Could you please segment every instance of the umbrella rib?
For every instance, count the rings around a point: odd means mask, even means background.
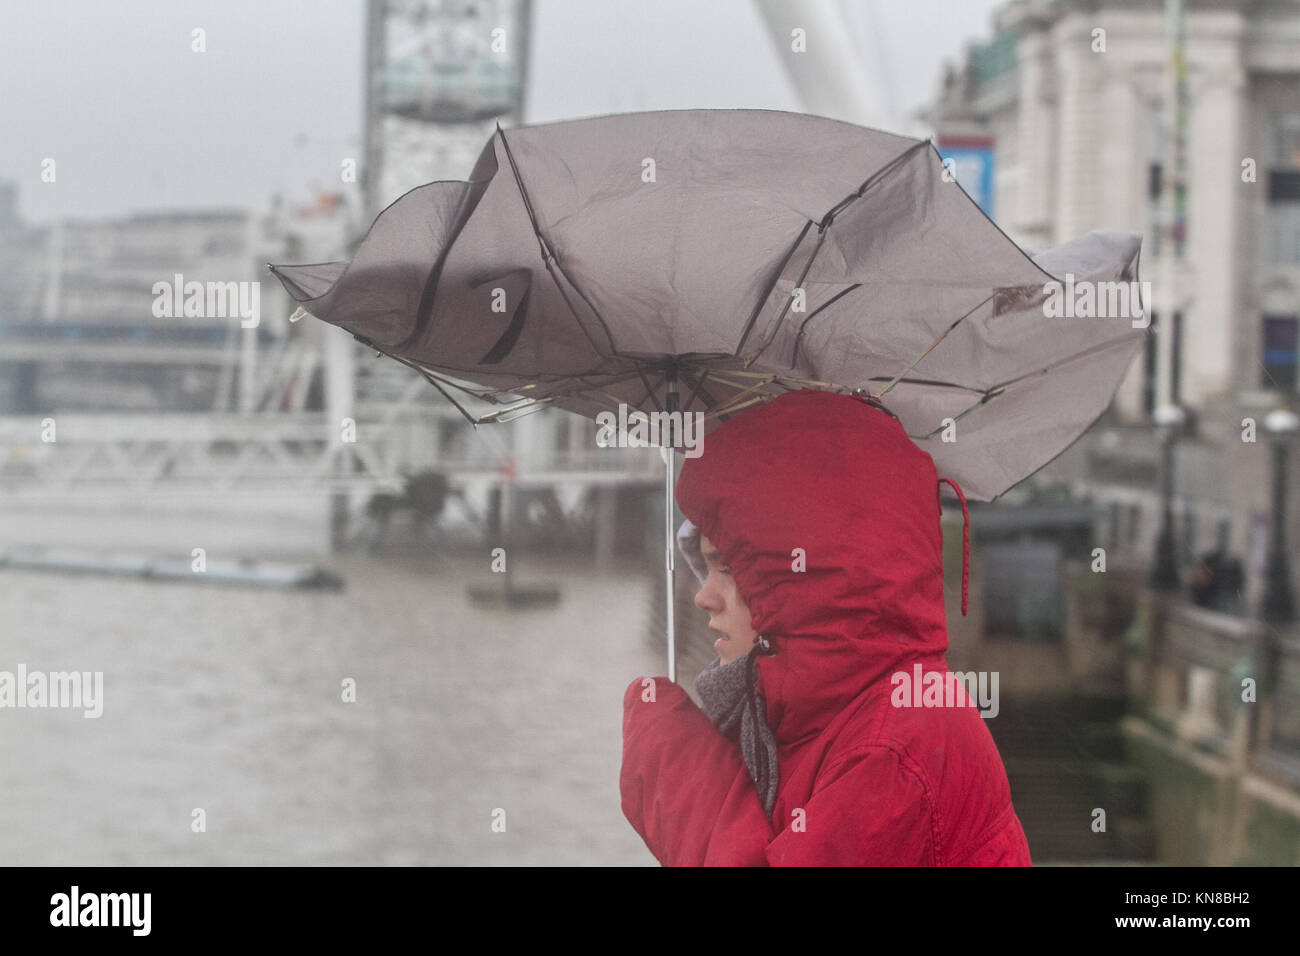
[[[900,375],[891,380],[886,389],[878,393],[876,397],[892,388],[901,381],[908,384],[931,385],[974,391],[982,391],[986,396],[985,401],[990,397],[994,397],[1010,386],[1030,378],[1043,375],[1069,362],[1077,360],[1098,352],[1112,348],[1124,339],[1113,339],[1090,347],[1082,351],[1065,356],[1050,364],[988,387],[987,389],[980,389],[969,386],[965,386],[954,383],[931,380],[905,379]],[[869,380],[878,381],[883,380],[877,377]],[[930,345],[932,349],[938,340]],[[915,361],[910,368],[915,366]]]
[[[484,389],[477,391],[448,378],[441,379],[444,383],[478,399],[495,403],[500,395],[523,395],[530,390],[548,386],[562,386],[539,396],[535,400],[547,400],[579,394],[595,386],[593,378],[604,377],[599,386],[607,386],[626,381],[641,374],[639,368],[632,371],[559,375],[544,381],[529,382],[523,385]],[[430,369],[419,365],[411,365],[423,374],[433,374]],[[576,385],[568,388],[562,387],[567,383],[577,381]]]
[[[615,355],[621,354],[615,345],[608,326],[590,300],[567,274],[544,236],[504,131],[497,122],[497,131],[500,136],[508,158],[515,181],[539,246],[544,264],[575,320],[595,352],[600,355],[605,355],[597,345],[570,300],[552,265],[552,261],[569,283],[588,305],[601,325],[609,342],[610,351]]]
[[[447,378],[441,378],[420,364],[376,348],[377,353],[387,356],[416,371],[439,391],[473,426],[492,420],[500,420],[493,417],[523,406],[518,404],[504,408],[476,419],[441,386],[440,381],[450,387],[455,388],[482,401],[497,403],[499,396],[519,393],[506,388],[476,391]],[[548,403],[553,400],[554,394],[527,400],[536,403]],[[532,387],[534,383],[530,383],[522,388]]]
[[[647,389],[646,395],[637,404],[638,408],[648,398],[654,402],[656,411],[663,411],[663,408],[654,392],[654,388],[646,377],[643,370],[640,365],[636,365],[636,372]]]
[[[398,356],[390,356],[403,364],[415,369],[428,381],[473,425],[478,424],[475,420],[439,383],[435,377],[416,364]]]
[[[720,407],[711,409],[709,415],[729,414],[729,405],[734,403],[747,394],[760,390],[766,385],[776,381],[777,377],[769,374],[764,380],[755,383],[739,391],[724,402]],[[717,378],[713,373],[707,373],[705,377],[733,388],[740,387],[735,383],[729,383],[722,379]],[[753,402],[747,402],[740,407],[744,407]],[[761,400],[762,396],[758,395],[755,400]]]
[[[733,353],[733,357],[739,357],[758,317],[784,271],[796,251],[802,243],[813,223],[809,220],[805,222],[804,226],[786,253],[780,265],[774,270],[772,278],[765,291],[758,301],[746,325],[739,343]]]
[[[828,211],[818,225],[818,241],[797,284],[801,286],[822,247],[825,237],[835,218],[843,209],[864,195],[866,191],[896,169],[900,168],[914,153],[930,144],[929,140],[920,140],[913,144],[867,178],[856,191],[843,199]],[[755,361],[775,338],[790,306],[788,300],[770,336],[745,362],[746,369]],[[762,308],[789,260],[800,243],[812,222],[808,222],[769,287],[767,295],[759,302],[758,311]],[[736,353],[738,355],[749,333],[748,326]],[[751,319],[750,326],[757,317],[757,311]]]
[[[809,322],[815,317],[844,296],[861,287],[862,283],[855,283],[834,296],[807,316],[801,325],[796,337],[791,364],[792,369],[797,363],[799,351],[804,334]]]
[[[752,364],[775,339],[777,333],[793,302],[793,296],[787,298],[784,306],[777,319],[771,335],[767,339],[750,357],[745,360],[745,368],[749,368]],[[819,227],[817,242],[796,284],[796,288],[801,288],[814,262],[824,243],[828,231],[824,226]]]
[[[1005,388],[999,387],[989,390],[976,402],[951,418],[954,423],[975,409],[985,404],[991,399],[997,397],[1005,392]],[[941,424],[930,432],[920,437],[927,440],[948,426]]]
[[[603,391],[593,392],[595,386],[585,380],[592,376],[569,376],[565,379],[578,379],[580,384],[567,388],[561,388],[527,400],[531,402],[553,403],[555,399],[575,396],[588,397],[592,394],[600,394],[610,399],[616,408],[622,400]],[[601,388],[620,383],[638,376],[647,384],[642,371],[639,367],[632,371],[617,374],[611,373],[608,380],[599,384]],[[531,383],[520,388],[496,390],[495,394],[520,394],[525,389],[532,388],[536,383]],[[503,414],[523,405],[515,405],[492,414]]]
[[[1065,356],[1045,367],[1025,373],[1012,379],[999,383],[991,388],[1004,388],[1028,378],[1044,374],[1068,362],[1073,361],[1110,348],[1116,347],[1117,343],[1125,341],[1122,337],[1100,343],[1082,351]]]
[[[532,413],[536,410],[551,403],[551,398],[532,399],[490,412],[479,419],[475,424],[505,424]],[[502,417],[517,411],[521,413],[508,418]]]
[[[878,399],[883,395],[888,392],[910,371],[941,341],[960,323],[993,298],[996,293],[992,293],[957,319],[944,331],[918,356],[883,389],[873,396]]]
[[[726,416],[766,399],[762,392],[744,401],[740,401],[744,396],[771,384],[779,385],[787,391],[793,391],[791,383],[803,383],[807,380],[790,379],[780,376],[768,374],[761,381],[741,390],[719,405],[714,404],[705,415],[706,419],[713,417]],[[705,377],[732,388],[742,389],[741,384],[727,381],[713,372],[702,377],[701,385]],[[827,383],[817,383],[832,389],[837,388]]]
[[[724,405],[705,413],[705,419],[716,417],[725,418],[755,404],[764,401],[764,396],[760,395],[756,395],[748,400],[737,404],[733,403]]]
[[[910,158],[912,154],[925,147],[930,145],[929,139],[916,142],[870,176],[857,191],[844,198],[826,214],[822,221],[821,228],[828,228],[836,215],[853,202],[862,197],[865,191],[885,176],[898,168]]]
[[[482,401],[497,403],[497,395],[513,394],[501,389],[495,389],[483,387],[482,390],[475,390],[449,376],[440,376],[432,370],[419,363],[411,363],[406,363],[418,371],[423,375],[436,377],[449,388],[453,388]],[[396,356],[388,356],[396,359]]]
[[[734,373],[763,379],[744,389],[740,383],[729,381],[717,373],[713,372],[704,376],[731,388],[742,389],[721,405],[711,408],[705,415],[705,419],[728,416],[754,404],[776,396],[766,396],[761,393],[741,402],[744,396],[770,385],[777,385],[789,392],[795,390],[795,386],[812,386],[843,394],[863,396],[864,390],[859,388],[849,388],[828,383],[772,374],[738,372]],[[898,416],[873,397],[867,392],[864,399],[901,423]],[[1002,389],[992,389],[982,397],[983,402],[1001,393]],[[917,439],[925,436],[909,436]],[[723,370],[724,374],[734,370]]]
[[[553,403],[554,399],[580,393],[589,400],[594,400],[593,396],[598,395],[608,400],[611,407],[616,408],[624,402],[616,396],[602,390],[586,390],[579,388],[575,388],[566,393],[556,392],[490,413],[479,420],[480,423],[515,420],[496,417],[521,409],[527,408],[532,405],[546,403]],[[639,366],[632,372],[616,376],[604,385],[615,384],[620,381],[625,381],[636,375],[640,377],[645,384],[649,385],[644,376],[643,370]],[[712,404],[714,401],[710,395],[704,392],[706,400]],[[702,389],[703,377],[696,387],[697,392]],[[748,391],[761,386],[752,386]],[[689,374],[683,373],[684,377],[689,378]],[[660,407],[656,398],[656,408]],[[774,376],[769,379],[776,381]],[[646,397],[654,398],[653,394]]]
[[[702,373],[695,383],[689,396],[683,405],[683,409],[689,409],[698,395],[702,396],[709,409],[712,409],[716,405],[716,401],[708,391],[704,390],[705,375]],[[683,368],[680,373],[683,379],[690,383],[692,377],[690,372]]]
[[[718,375],[730,375],[754,378],[773,378],[772,373],[751,371],[738,369],[721,369],[709,374],[717,381],[739,388],[739,383],[725,382]],[[782,381],[793,382],[805,387],[833,390],[844,387],[828,382],[783,375],[778,378]]]
[[[559,397],[568,397],[576,394],[580,394],[596,386],[583,380],[589,376],[569,376],[570,379],[577,378],[581,384],[567,389],[560,388],[540,397],[549,400]],[[627,372],[615,375],[611,373],[609,380],[599,383],[600,387],[606,387],[626,381],[641,373],[638,369],[631,372]]]
[[[901,384],[933,386],[983,394],[988,389],[981,387],[962,385],[957,383],[938,380],[904,378],[896,380]],[[884,376],[874,376],[866,380],[872,382],[895,381]]]
[[[584,380],[596,375],[610,375],[619,381],[636,373],[608,372],[585,372],[562,373],[528,372],[521,371],[513,373],[520,377],[534,380],[520,386],[505,386],[497,388],[484,387],[485,392],[475,392],[462,385],[448,382],[463,391],[480,398],[485,395],[518,394],[523,390],[549,383],[562,382],[575,379]],[[419,367],[427,369],[436,368],[462,373],[469,371],[458,367],[450,367],[438,366],[434,363],[420,363]],[[376,349],[381,354],[397,358],[389,353]]]
[[[952,418],[954,422],[991,400],[1005,393],[1009,386],[1031,377],[1043,375],[1060,365],[1096,351],[1112,346],[1115,343],[1111,342],[1095,346],[1083,352],[1068,356],[1048,366],[1009,380],[984,390],[980,399]],[[954,388],[968,388],[950,383],[932,382],[922,382],[915,380],[908,380],[916,384],[941,385]],[[945,427],[942,424],[920,438],[929,439]]]

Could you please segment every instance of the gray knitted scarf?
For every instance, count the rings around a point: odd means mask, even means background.
[[[756,689],[757,675],[756,660],[768,643],[761,638],[748,655],[723,665],[719,657],[697,676],[695,686],[702,700],[702,709],[723,735],[739,744],[746,767],[756,787],[764,812],[771,818],[776,798],[779,775],[776,741],[765,719],[765,702]]]

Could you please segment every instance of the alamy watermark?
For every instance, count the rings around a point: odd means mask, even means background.
[[[72,885],[68,893],[57,893],[50,897],[50,925],[56,927],[130,927],[134,936],[148,936],[151,931],[151,892],[98,893],[82,892],[78,885]]]
[[[924,673],[920,663],[916,663],[911,673],[904,671],[895,672],[890,678],[894,689],[891,693],[891,704],[896,707],[978,707],[981,718],[990,719],[999,713],[999,672],[957,672],[933,670]]]
[[[1151,282],[1117,281],[1097,282],[1085,279],[1076,283],[1073,273],[1066,273],[1064,285],[1058,281],[1045,283],[1042,290],[1047,297],[1043,304],[1043,315],[1049,318],[1100,318],[1113,317],[1131,319],[1132,328],[1147,328],[1151,323],[1145,307],[1151,300]]]
[[[685,457],[696,458],[701,457],[704,434],[704,412],[668,412],[660,411],[649,413],[636,409],[630,411],[625,403],[620,403],[618,415],[608,411],[599,412],[595,419],[599,429],[595,440],[599,447],[662,447],[685,448]]]
[[[84,709],[84,718],[99,718],[103,711],[103,672],[61,672],[28,671],[26,664],[18,664],[16,672],[0,670],[0,708],[43,708]]]
[[[247,329],[256,328],[260,321],[260,281],[201,282],[184,280],[183,274],[176,273],[171,284],[165,281],[155,282],[152,287],[154,298],[152,313],[156,318],[240,318],[240,326]]]

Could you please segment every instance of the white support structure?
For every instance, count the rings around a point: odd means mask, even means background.
[[[70,494],[113,492],[214,495],[294,490],[305,494],[352,491],[401,491],[408,466],[408,430],[416,424],[436,436],[438,415],[464,423],[457,412],[420,407],[414,416],[385,408],[385,420],[364,419],[356,425],[356,442],[339,441],[339,430],[330,413],[89,415],[61,414],[49,421],[31,416],[0,416],[0,493],[32,499],[65,497]],[[554,447],[537,450],[515,483],[521,487],[544,487],[560,483],[587,485],[656,484],[661,471],[655,450]],[[457,487],[502,482],[500,442],[468,440],[433,464]],[[486,426],[501,428],[504,441],[517,436],[517,426]],[[54,441],[43,441],[52,424]]]
[[[862,67],[862,56],[854,50],[851,30],[838,4],[824,0],[755,0],[755,6],[771,36],[780,60],[802,102],[803,109],[809,113],[878,128],[888,128],[893,119],[882,103],[880,95]],[[807,51],[798,53],[793,47],[795,30],[802,30]]]

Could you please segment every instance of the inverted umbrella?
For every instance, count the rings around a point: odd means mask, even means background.
[[[622,114],[494,131],[467,181],[434,182],[410,190],[381,212],[349,262],[269,266],[302,309],[420,372],[475,423],[502,421],[548,405],[590,416],[623,411],[702,413],[705,432],[741,409],[799,387],[856,393],[887,406],[921,448],[974,499],[991,501],[1062,453],[1104,412],[1147,331],[1137,304],[1118,315],[1060,305],[1063,291],[1109,282],[1136,288],[1140,235],[1099,231],[1031,256],[1009,239],[960,188],[932,143],[820,117],[769,110],[685,110]],[[666,457],[669,678],[674,679],[672,456]],[[459,390],[503,407],[475,419],[451,394]]]

